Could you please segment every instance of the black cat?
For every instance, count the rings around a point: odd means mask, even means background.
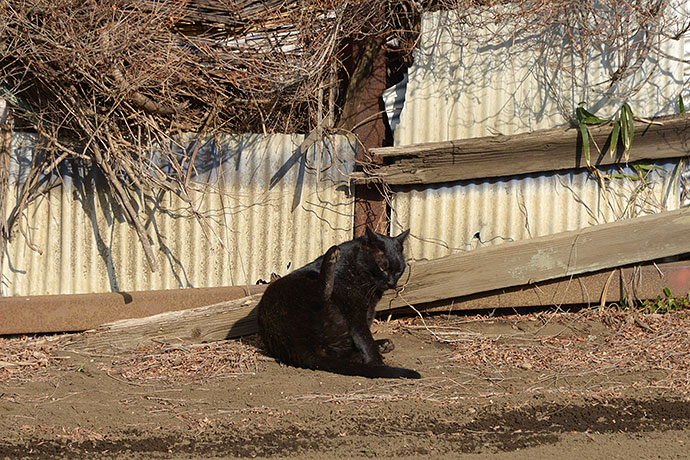
[[[420,374],[414,370],[384,365],[381,354],[393,349],[392,341],[386,340],[374,341],[370,329],[375,313],[375,307],[385,290],[395,287],[405,268],[403,253],[403,243],[409,233],[409,229],[396,237],[381,236],[368,228],[364,236],[332,247],[322,256],[311,263],[270,284],[258,305],[258,320],[260,334],[267,350],[282,362],[299,367],[329,371],[340,374],[370,377],[407,378],[420,378]]]

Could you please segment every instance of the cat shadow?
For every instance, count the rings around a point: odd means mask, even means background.
[[[258,354],[275,361],[279,362],[275,357],[270,354],[266,348],[262,339],[259,333],[256,332],[251,334],[246,334],[240,337],[236,336],[233,336],[229,333],[226,340],[232,340],[241,341],[242,343],[254,348]]]
[[[242,318],[234,322],[225,337],[226,340],[235,339],[253,335],[259,336],[257,332],[258,328],[257,321],[258,304],[253,309]],[[263,342],[259,339],[258,339],[263,348]]]

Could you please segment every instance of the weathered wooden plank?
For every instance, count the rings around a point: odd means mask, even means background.
[[[679,210],[620,221],[534,239],[503,244],[413,264],[409,280],[403,282],[402,292],[397,296],[388,293],[376,308],[381,311],[417,304],[422,304],[492,291],[489,295],[501,295],[499,290],[559,278],[568,283],[568,277],[690,252],[690,207]],[[120,321],[102,326],[96,330],[76,337],[73,345],[83,348],[100,348],[106,346],[129,348],[162,340],[179,340],[195,342],[211,341],[240,336],[256,332],[255,307],[261,295],[257,295],[190,310],[166,313],[147,318]],[[667,286],[674,288],[674,294],[683,295],[675,291],[687,285],[681,281],[669,279]],[[519,290],[507,290],[514,295],[519,295]],[[600,294],[608,288],[600,287]],[[460,301],[472,301],[471,297]]]
[[[587,166],[579,145],[578,130],[571,128],[558,128],[514,135],[486,137],[394,147],[371,149],[372,153],[384,158],[386,165],[372,165],[368,171],[352,175],[356,182],[381,181],[390,184],[427,184],[481,178],[496,177],[547,171],[582,168]],[[648,160],[681,157],[690,155],[690,113],[654,119],[654,124],[636,121],[634,142],[630,154],[629,161]],[[591,164],[599,166],[621,163],[624,159],[621,148],[613,158],[607,152],[611,127],[607,125],[599,127],[589,127],[592,135],[603,154],[599,154],[591,143]]]
[[[632,264],[690,252],[690,208],[686,208],[594,226],[579,230],[487,247],[428,261],[412,264],[410,277],[399,298],[390,293],[382,299],[383,304],[393,307],[437,301],[497,289],[521,285]]]
[[[70,343],[71,347],[81,349],[101,349],[106,348],[129,349],[161,342],[180,342],[197,343],[214,341],[251,334],[257,331],[255,308],[262,294],[254,295],[193,309],[162,313],[150,317],[122,320],[105,324],[96,329],[72,337]]]
[[[589,273],[513,287],[500,289],[449,299],[445,299],[416,306],[420,310],[427,312],[442,312],[447,313],[467,310],[580,305],[591,306],[602,304],[620,303],[624,301],[655,299],[660,296],[664,299],[667,288],[674,297],[685,297],[690,291],[690,263],[683,261],[650,265],[635,265],[622,268],[609,269],[593,273]],[[400,311],[410,313],[410,308],[405,306]],[[378,305],[386,310],[389,305]]]

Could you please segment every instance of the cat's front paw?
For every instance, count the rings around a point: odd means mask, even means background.
[[[395,346],[393,342],[389,339],[381,339],[376,341],[380,354],[384,354],[392,352],[395,348]]]
[[[340,255],[341,249],[337,246],[333,246],[325,253],[324,258],[325,263],[330,264],[335,264],[337,261]]]

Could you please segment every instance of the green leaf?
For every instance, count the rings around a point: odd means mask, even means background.
[[[638,181],[641,180],[640,177],[636,176],[618,173],[611,173],[606,176],[607,178],[614,179],[626,179],[634,181]]]
[[[671,296],[671,292],[669,288],[668,287],[664,287],[663,291],[666,296],[670,298]]]
[[[678,95],[679,109],[679,113],[685,113],[685,110],[683,98],[681,94]]]
[[[611,121],[610,119],[603,119],[593,114],[580,106],[576,108],[576,117],[579,122],[584,123],[588,125],[598,125],[607,123]]]
[[[650,172],[656,170],[663,169],[655,165],[636,162],[629,164],[642,178],[646,180]]]
[[[618,173],[611,173],[606,175],[607,178],[612,179],[626,179],[634,181],[639,181],[641,177],[637,176],[628,174]]]
[[[624,148],[625,161],[627,162],[629,158],[630,150],[631,149],[634,135],[634,116],[630,107],[626,102],[621,107],[620,112],[621,134],[621,138]]]
[[[581,107],[577,107],[576,109],[576,113],[575,115],[578,122],[578,124],[583,123],[586,116],[585,114],[586,110],[585,109]]]
[[[624,103],[622,107],[627,113],[627,119],[629,126],[629,144],[628,148],[629,150],[632,146],[634,134],[634,115],[631,108],[630,107],[627,103]]]
[[[626,119],[627,115],[625,111],[621,109],[619,122],[620,126],[620,138],[624,148],[624,151],[627,151],[629,144],[629,138],[628,134],[629,126]]]
[[[679,179],[681,171],[685,171],[684,164],[684,159],[682,158],[681,157],[676,165],[675,164],[673,178],[671,182],[673,185],[673,192],[675,193],[680,185],[681,183]]]
[[[613,127],[610,140],[610,156],[613,157],[616,153],[619,136],[620,128],[620,121],[616,121],[613,123]]]
[[[581,134],[582,140],[583,153],[588,166],[591,166],[590,161],[589,135],[588,129],[585,123],[582,120],[579,124],[579,129]]]
[[[660,167],[652,164],[637,163],[633,163],[635,164],[632,164],[634,168],[638,170],[649,171],[661,169]]]

